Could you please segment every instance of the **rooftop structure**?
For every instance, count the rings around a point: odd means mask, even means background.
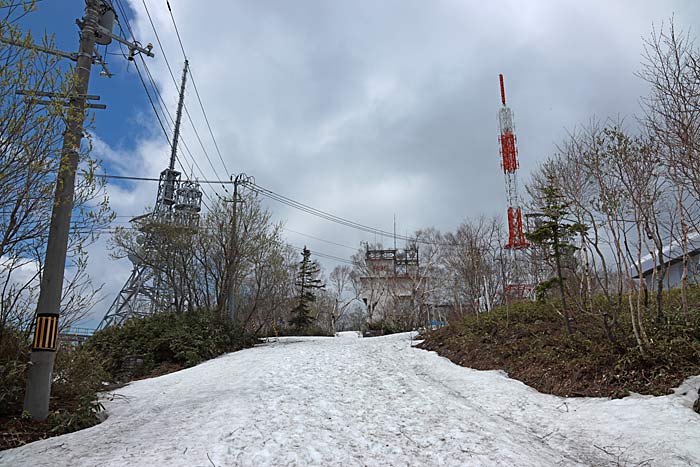
[[[630,269],[630,274],[633,279],[638,279],[641,274],[645,281],[648,288],[652,288],[651,282],[655,267],[659,266],[659,258],[667,268],[664,280],[664,289],[671,289],[680,286],[683,272],[683,247],[681,242],[677,240],[673,240],[661,250],[660,255],[658,251],[643,256],[639,264],[634,264]],[[700,234],[695,233],[688,235],[688,278],[690,283],[696,283],[700,281]]]

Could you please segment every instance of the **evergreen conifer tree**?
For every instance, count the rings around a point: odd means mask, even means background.
[[[570,257],[577,248],[571,241],[575,235],[584,235],[588,227],[581,223],[567,221],[570,213],[570,203],[564,201],[560,190],[553,177],[548,177],[548,184],[541,188],[542,197],[538,207],[541,211],[539,224],[532,232],[525,234],[528,240],[544,248],[550,258],[554,258],[555,268],[555,277],[538,285],[537,290],[539,295],[554,286],[558,286],[565,326],[568,334],[572,334],[571,321],[566,300],[564,285],[564,276],[562,270],[562,258]]]
[[[326,287],[319,278],[320,272],[320,266],[314,261],[310,259],[311,252],[305,246],[302,252],[302,257],[296,279],[296,283],[299,293],[297,306],[292,311],[293,316],[289,323],[298,331],[304,331],[310,326],[312,319],[310,312],[310,304],[315,301],[316,297],[314,291]]]

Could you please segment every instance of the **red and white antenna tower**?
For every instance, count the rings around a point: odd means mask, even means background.
[[[512,110],[506,105],[504,82],[503,74],[499,74],[502,106],[499,111],[499,119],[500,133],[499,140],[501,148],[500,152],[502,159],[501,165],[505,175],[508,209],[508,220],[509,238],[505,248],[511,250],[520,250],[529,247],[523,232],[522,214],[517,186],[517,170],[519,166],[517,156],[516,139],[514,130]]]

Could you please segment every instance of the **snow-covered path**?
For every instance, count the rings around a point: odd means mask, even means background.
[[[661,397],[633,397],[611,401],[591,398],[567,399],[541,394],[499,372],[485,372],[462,368],[433,353],[413,348],[407,334],[360,340],[352,333],[333,338],[292,338],[231,354],[183,371],[153,379],[138,381],[118,391],[119,397],[105,403],[110,415],[102,425],[0,453],[0,466],[270,466],[289,465],[344,466],[599,465],[700,465],[700,417],[689,408],[693,399],[680,393],[698,391],[700,376],[687,381],[677,395]]]

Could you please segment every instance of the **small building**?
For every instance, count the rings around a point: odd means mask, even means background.
[[[645,281],[647,288],[651,290],[657,286],[652,283],[655,261],[658,267],[659,255],[667,267],[666,273],[663,282],[665,291],[680,286],[683,272],[683,250],[681,242],[674,240],[662,249],[661,255],[657,252],[642,257],[640,267],[636,264],[631,267],[630,274],[633,279],[639,279],[640,272]],[[700,233],[688,234],[688,282],[694,284],[700,282]]]

